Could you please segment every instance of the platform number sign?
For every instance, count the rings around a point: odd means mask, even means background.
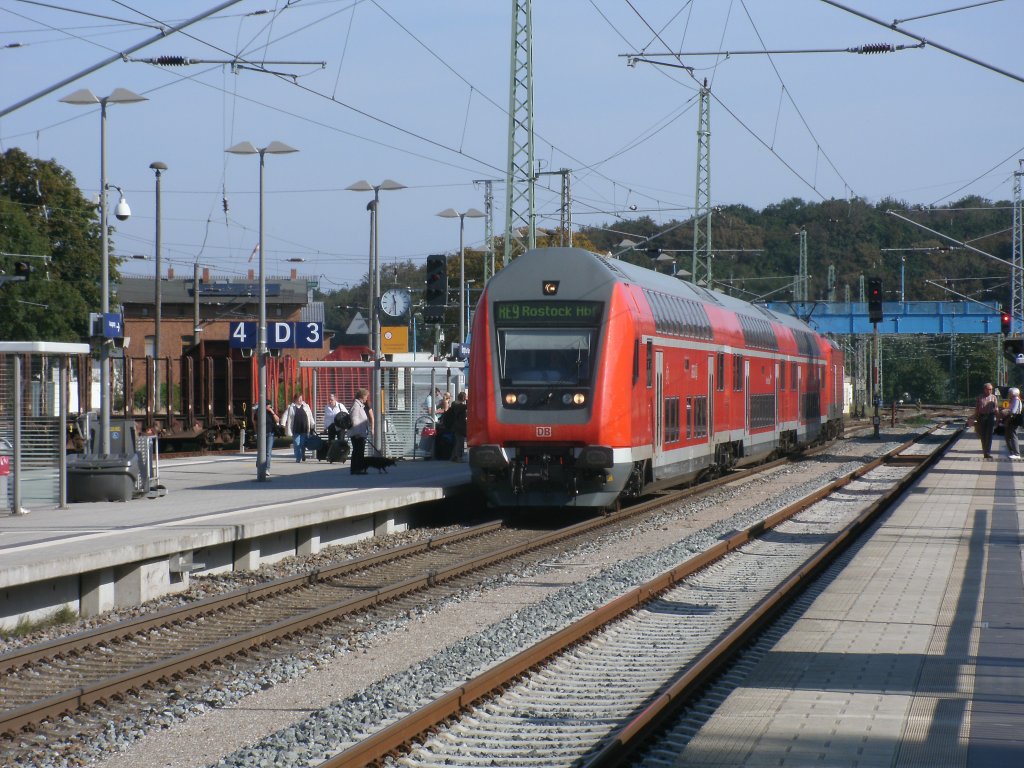
[[[318,349],[322,347],[323,333],[323,322],[268,322],[267,327],[267,345],[269,349]],[[230,323],[229,344],[231,348],[244,349],[256,349],[258,342],[258,326],[256,322],[249,321],[239,322]]]

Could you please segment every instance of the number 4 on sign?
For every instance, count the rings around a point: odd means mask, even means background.
[[[254,322],[241,322],[235,321],[230,324],[229,339],[230,347],[242,349],[255,349],[257,345],[257,324]]]

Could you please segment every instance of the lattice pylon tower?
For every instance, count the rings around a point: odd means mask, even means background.
[[[483,278],[485,283],[494,275],[495,269],[494,224],[494,209],[493,180],[489,179],[474,180],[474,184],[484,184],[485,244],[484,271]]]
[[[1024,216],[1022,216],[1022,176],[1024,176],[1024,160],[1020,160],[1019,164],[1021,169],[1014,173],[1013,192],[1012,265],[1011,304],[1011,333],[1016,334],[1024,333]]]
[[[711,286],[712,276],[711,199],[710,122],[710,91],[706,79],[699,93],[697,143],[696,184],[694,218],[694,228],[691,279],[694,284]]]
[[[509,107],[508,160],[506,180],[506,207],[503,264],[507,265],[515,249],[516,255],[523,250],[523,241],[515,235],[524,228],[526,232],[525,248],[534,248],[536,244],[535,203],[535,179],[533,102],[531,0],[513,0]]]
[[[799,235],[799,253],[798,276],[799,295],[796,297],[796,301],[805,302],[809,301],[809,285],[807,239],[807,234],[805,229],[801,228]]]
[[[561,181],[560,232],[560,244],[564,246],[572,247],[572,210],[571,187],[571,169],[565,168],[560,169]]]

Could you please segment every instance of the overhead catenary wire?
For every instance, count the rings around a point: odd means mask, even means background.
[[[140,42],[60,81],[10,106],[0,110],[0,118],[53,92],[132,53],[164,39],[170,35],[182,31],[186,28],[224,9],[236,4],[242,0],[226,0],[220,4],[179,24],[163,30],[159,33]]]
[[[881,26],[892,29],[901,34],[954,56],[1024,84],[1024,77],[983,61],[967,54],[902,28],[895,22],[889,23],[861,11],[849,7],[834,0],[819,0],[822,2]]]

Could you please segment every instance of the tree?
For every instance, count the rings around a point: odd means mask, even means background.
[[[0,155],[0,252],[26,255],[0,257],[0,269],[11,275],[15,261],[26,261],[34,268],[30,280],[0,285],[0,340],[18,340],[79,341],[88,335],[88,313],[100,307],[101,236],[95,206],[83,197],[72,174],[54,161],[43,161],[32,158],[19,149],[13,148]],[[112,259],[111,278],[116,276]]]

